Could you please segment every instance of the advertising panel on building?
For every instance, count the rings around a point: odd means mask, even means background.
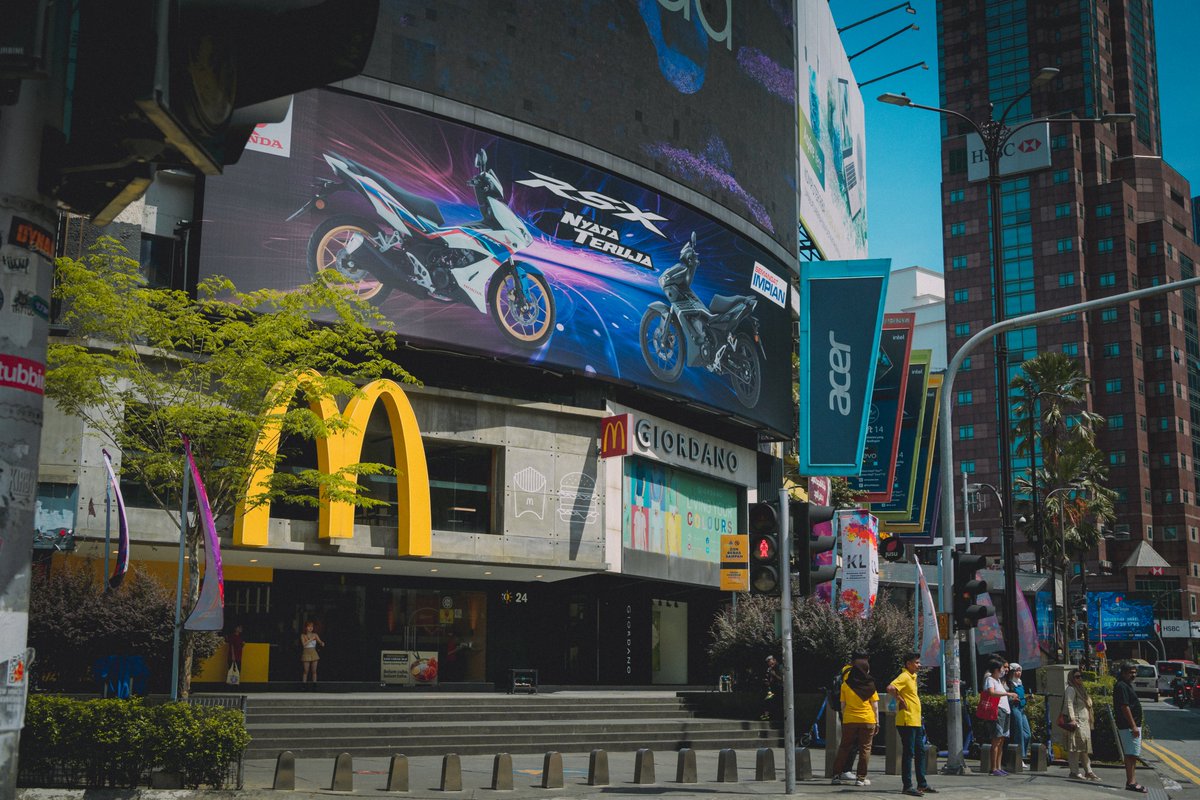
[[[1091,641],[1134,641],[1151,639],[1155,634],[1155,612],[1151,601],[1121,592],[1109,591],[1087,592],[1087,607],[1088,631]]]
[[[827,2],[802,0],[797,59],[800,66],[798,121],[800,198],[799,218],[825,259],[853,259],[867,257],[867,234],[865,118],[862,98]]]
[[[619,498],[620,518],[609,515],[610,538],[615,539],[619,525],[622,573],[713,587],[719,586],[723,536],[743,534],[739,521],[747,490],[756,485],[756,454],[751,450],[639,411],[609,402],[610,416],[601,421],[601,433],[612,431],[613,421],[628,427],[628,450],[613,450],[604,467],[609,502],[614,509]]]
[[[290,131],[284,130],[290,157],[251,151],[206,189],[201,274],[229,276],[239,287],[293,288],[320,272],[330,272],[378,307],[404,341],[612,380],[680,397],[778,433],[790,431],[790,327],[783,267],[747,239],[680,204],[594,168],[492,133],[346,94],[320,90],[295,97]]]
[[[490,3],[484,14],[477,3],[453,0],[433,4],[416,0],[384,0],[365,75],[479,108],[591,146],[687,186],[745,220],[793,254],[796,246],[794,173],[795,141],[794,11],[792,2],[753,3],[731,0],[596,0],[586,3]]]

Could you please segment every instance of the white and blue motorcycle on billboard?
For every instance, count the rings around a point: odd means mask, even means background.
[[[324,220],[310,235],[307,257],[312,275],[333,269],[363,298],[379,304],[395,289],[445,303],[463,303],[491,316],[508,341],[522,348],[537,348],[546,343],[554,331],[555,303],[548,280],[535,268],[514,258],[534,240],[523,222],[505,202],[501,182],[487,164],[487,153],[480,149],[475,158],[476,175],[468,181],[475,194],[482,219],[462,225],[447,227],[438,205],[427,198],[408,192],[380,173],[341,155],[326,153],[322,156],[337,177],[320,181],[312,199],[290,217],[289,221],[311,208],[325,211],[333,194],[351,190],[367,200],[376,217],[368,218],[359,213],[334,215]]]
[[[767,357],[760,341],[758,321],[753,315],[758,301],[753,296],[714,295],[706,306],[691,287],[699,262],[695,232],[681,250],[679,262],[664,271],[658,281],[671,304],[656,301],[650,304],[641,321],[639,338],[644,359],[652,374],[661,381],[673,383],[679,379],[684,366],[701,366],[714,373],[728,376],[740,404],[753,409],[758,403],[762,386],[762,361]]]

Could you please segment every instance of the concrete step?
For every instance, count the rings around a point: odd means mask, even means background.
[[[253,730],[266,726],[304,727],[343,723],[401,724],[405,723],[473,721],[536,720],[559,721],[565,719],[603,719],[618,716],[618,709],[609,708],[550,709],[502,709],[488,710],[464,708],[405,711],[327,709],[318,711],[298,709],[264,711],[254,710],[248,726]],[[678,719],[695,718],[695,713],[678,709],[637,706],[619,710],[619,715],[647,719]]]

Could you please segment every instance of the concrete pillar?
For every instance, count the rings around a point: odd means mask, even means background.
[[[698,783],[698,778],[695,751],[689,748],[681,748],[678,752],[676,778],[676,783]]]
[[[1005,749],[1005,769],[1014,774],[1018,774],[1023,772],[1023,767],[1021,755],[1016,744],[1008,744]]]
[[[936,746],[927,746],[925,755],[926,761],[926,766],[925,771],[927,775],[936,775],[938,772],[938,750]]]
[[[453,792],[462,791],[461,760],[457,753],[445,754],[442,763],[440,785],[440,791]]]
[[[339,791],[352,792],[354,775],[352,757],[349,753],[341,753],[336,757],[330,787],[330,791]]]
[[[796,781],[811,781],[813,778],[811,752],[810,748],[798,748],[795,752],[795,759]]]
[[[980,751],[980,772],[983,774],[990,774],[991,770],[991,747],[990,743],[981,744]]]
[[[553,751],[548,751],[544,756],[542,773],[541,788],[552,789],[558,789],[563,788],[564,784],[562,757],[560,753]]]
[[[737,763],[735,750],[731,748],[724,748],[719,752],[717,782],[724,782],[738,783],[738,778]]]
[[[896,713],[891,711],[882,711],[882,728],[885,739],[885,775],[899,775],[901,771],[902,751],[900,736],[896,722]]]
[[[492,790],[505,791],[513,789],[513,768],[511,755],[507,753],[500,753],[495,755],[493,763],[492,776],[490,787]]]
[[[282,751],[278,757],[274,776],[273,789],[278,790],[295,790],[295,761],[294,754],[290,751]]]
[[[602,749],[595,749],[591,751],[589,758],[589,766],[587,784],[593,786],[607,786],[610,782],[610,776],[607,752]]]
[[[770,748],[759,748],[756,753],[756,760],[755,781],[773,781],[777,779],[773,750]],[[797,750],[797,772],[799,772],[799,763],[801,750]],[[811,773],[811,762],[809,769]]]
[[[841,736],[841,722],[835,706],[836,698],[831,698],[830,703],[826,705],[824,726],[825,736],[825,753],[824,778],[830,778],[834,777],[834,767],[838,748]]]
[[[1041,742],[1035,742],[1030,745],[1030,764],[1032,772],[1046,772],[1048,768],[1047,750]]]
[[[409,792],[409,768],[407,756],[400,754],[396,754],[392,756],[389,767],[387,787],[386,791],[395,792]]]
[[[643,748],[636,751],[635,760],[635,768],[634,783],[639,784],[652,784],[656,783],[653,751],[647,748]]]

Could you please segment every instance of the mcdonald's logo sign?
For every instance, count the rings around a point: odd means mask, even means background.
[[[361,388],[361,393],[350,400],[343,413],[333,398],[314,399],[309,406],[321,420],[342,419],[346,426],[316,439],[318,469],[325,473],[337,473],[360,462],[368,421],[377,403],[382,402],[391,428],[397,477],[397,501],[400,508],[397,547],[398,556],[431,556],[431,512],[427,463],[418,425],[413,409],[401,387],[392,380],[378,379]],[[292,399],[305,383],[320,376],[309,370],[276,387],[273,393],[277,403],[270,417],[275,421],[264,427],[256,444],[256,456],[261,466],[251,475],[247,493],[239,502],[236,510],[233,536],[235,545],[260,547],[268,545],[270,502],[253,503],[253,498],[261,497],[268,491],[279,447],[282,421]],[[323,495],[319,507],[318,530],[320,539],[353,538],[354,506],[349,500],[331,501]]]
[[[630,436],[632,428],[632,414],[626,413],[601,419],[601,442],[600,457],[604,458],[627,455],[630,451]]]

